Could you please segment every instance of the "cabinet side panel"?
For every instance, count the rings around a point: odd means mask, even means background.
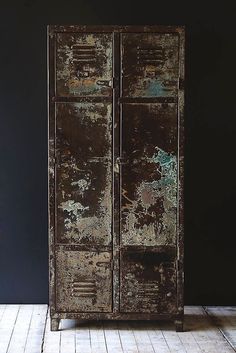
[[[180,37],[179,44],[179,72],[180,86],[178,92],[178,214],[178,218],[177,222],[178,230],[177,242],[178,248],[178,257],[177,280],[177,289],[178,311],[181,316],[183,316],[184,310],[184,105],[185,93],[184,89],[185,71],[185,33],[183,28],[178,36]]]
[[[55,94],[55,64],[54,66],[55,58],[55,36],[50,26],[48,26],[47,47],[47,63],[48,85],[48,232],[49,254],[49,297],[50,311],[52,315],[55,311],[55,266],[54,249],[55,227],[55,102],[54,104],[52,98]]]

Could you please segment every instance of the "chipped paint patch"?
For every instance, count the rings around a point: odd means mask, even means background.
[[[112,190],[112,170],[111,166],[112,152],[111,148],[112,144],[112,105],[109,103],[92,103],[85,102],[81,103],[62,103],[57,105],[57,145],[60,149],[60,162],[57,167],[57,186],[58,217],[60,220],[57,235],[60,240],[67,243],[71,242],[82,244],[102,244],[107,245],[111,243],[111,236],[112,202],[111,198]]]
[[[178,66],[178,35],[160,34],[139,34],[124,34],[122,37],[122,49],[123,91],[123,95],[129,97],[135,96],[148,97],[167,97],[176,96],[178,91],[178,77],[179,73]]]
[[[111,34],[80,34],[80,35],[64,33],[57,34],[57,73],[57,94],[60,96],[87,96],[91,95],[96,96],[108,96],[112,95],[111,83],[112,75],[112,38]]]
[[[157,164],[158,171],[162,170],[161,171],[161,178],[157,181],[153,181],[151,184],[154,190],[158,190],[159,196],[163,196],[163,198],[167,200],[166,204],[167,208],[172,207],[177,207],[177,160],[176,156],[166,152],[156,146],[156,152],[151,159]]]
[[[78,186],[79,190],[82,192],[83,192],[88,189],[89,185],[88,181],[84,179],[79,180],[74,182],[71,182],[71,185],[74,186]]]
[[[83,312],[100,311],[110,312],[112,307],[112,276],[110,263],[111,261],[111,255],[109,252],[79,251],[67,251],[62,248],[56,253],[57,279],[56,293],[57,295],[57,306],[60,311],[78,312],[79,311]]]
[[[122,239],[123,243],[131,245],[156,245],[175,244],[176,238],[176,217],[177,195],[177,161],[176,156],[172,155],[157,147],[155,147],[156,151],[151,158],[147,158],[147,162],[155,165],[160,178],[150,182],[144,181],[137,185],[136,192],[136,196],[135,200],[130,200],[127,196],[125,190],[123,190],[123,196],[128,201],[123,207],[123,214],[125,217],[125,222],[123,226],[123,230],[124,234]]]
[[[167,311],[170,312],[175,312],[176,308],[176,281],[174,257],[166,252],[161,253],[157,253],[146,250],[145,252],[125,251],[122,253],[121,260],[121,311],[124,312],[130,311],[135,312],[157,312],[162,313]]]
[[[76,217],[81,217],[85,210],[88,210],[89,208],[88,206],[84,207],[81,203],[77,202],[76,202],[73,200],[67,200],[69,201],[62,202],[58,207],[62,209],[63,211],[67,211],[69,214],[73,214]]]

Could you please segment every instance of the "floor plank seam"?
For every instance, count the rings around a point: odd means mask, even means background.
[[[32,322],[33,315],[35,307],[34,305],[32,309],[32,310],[29,324],[26,337],[25,345],[24,349],[24,353],[25,353],[27,343],[28,339],[31,326]]]
[[[10,338],[7,346],[6,353],[9,351],[9,346],[10,348],[11,341],[15,328],[15,324],[16,324],[19,313],[21,306],[22,305],[19,305],[17,313],[14,321],[13,328],[12,327]]]
[[[211,315],[210,314],[207,309],[207,306],[202,306],[202,307],[210,321],[218,330],[222,335],[225,340],[236,353],[236,349],[226,335],[223,330],[224,329],[222,329],[217,325],[215,320],[213,316]]]
[[[49,318],[48,314],[49,310],[49,306],[47,306],[47,309],[45,319],[44,329],[43,332],[41,346],[41,353],[43,353],[44,349],[44,343],[45,339],[46,327],[47,321]]]

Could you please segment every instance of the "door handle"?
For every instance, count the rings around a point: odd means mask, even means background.
[[[125,162],[123,158],[119,157],[117,157],[115,161],[114,167],[114,171],[117,173],[120,173],[120,165],[125,164],[127,164],[127,162]]]
[[[120,168],[119,157],[117,157],[115,161],[114,168],[114,172],[116,173],[120,173]]]
[[[109,87],[112,87],[112,80],[99,80],[95,83],[97,83],[97,85]]]

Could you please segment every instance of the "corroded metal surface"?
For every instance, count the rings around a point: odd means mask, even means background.
[[[57,40],[56,74],[57,92],[57,96],[106,96],[112,95],[111,81],[112,79],[112,34],[84,34],[78,35],[67,33],[57,33]]]
[[[50,264],[50,311],[52,319],[66,318],[101,319],[174,319],[179,330],[183,321],[183,117],[184,95],[183,90],[184,68],[184,31],[182,27],[162,26],[49,26],[49,204],[50,218],[49,226]]]
[[[82,244],[110,245],[111,240],[112,195],[111,148],[112,144],[111,105],[104,103],[58,103],[56,111],[56,194],[57,220],[57,241]]]
[[[66,251],[62,248],[56,252],[56,269],[57,273],[56,286],[56,300],[57,310],[64,312],[92,312],[109,312],[112,308],[112,287],[111,264],[111,254],[107,252],[75,251]]]
[[[130,97],[138,96],[145,97],[160,97],[173,96],[177,94],[179,73],[178,52],[178,34],[143,34],[122,34],[122,68],[123,72],[122,81],[122,90],[123,96]]]
[[[177,184],[177,105],[172,103],[145,104],[141,104],[124,104],[123,111],[123,138],[122,153],[123,157],[122,172],[122,207],[121,214],[122,219],[121,242],[125,245],[144,245],[148,246],[169,245],[176,243]]]
[[[121,312],[142,312],[150,313],[154,312],[163,313],[176,313],[176,287],[175,248],[162,249],[162,252],[149,251],[131,251],[122,252],[121,261]]]

